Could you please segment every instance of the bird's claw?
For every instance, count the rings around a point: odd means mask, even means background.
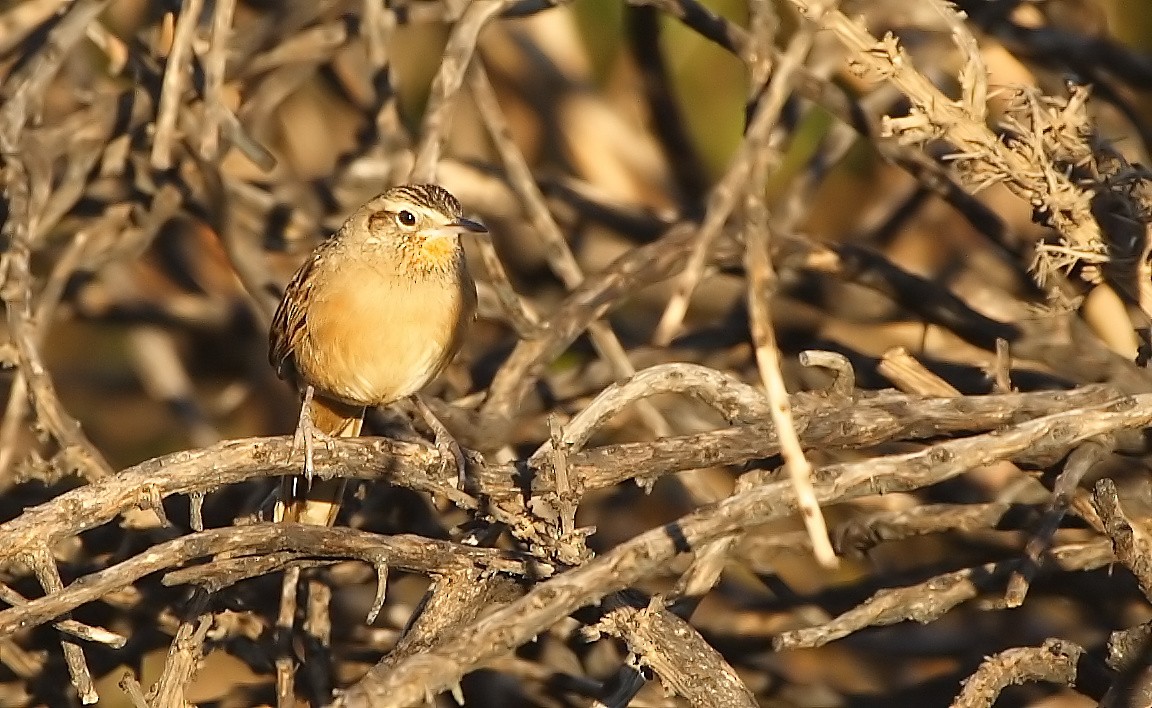
[[[308,482],[310,483],[314,473],[314,437],[316,432],[314,428],[306,429],[303,423],[303,415],[302,418],[302,424],[296,430],[293,440],[290,454],[293,460],[298,451],[302,449],[304,454],[303,473]]]
[[[459,489],[465,489],[467,480],[467,459],[459,443],[449,434],[438,434],[435,438],[435,445],[440,459],[441,471],[446,475],[455,469]]]
[[[334,446],[331,436],[318,429],[312,420],[311,411],[312,390],[310,386],[305,394],[297,427],[293,439],[290,454],[293,459],[299,449],[303,448],[304,453],[303,474],[310,488],[315,469],[315,443],[317,439],[321,440],[327,450],[331,452]]]
[[[457,475],[457,488],[463,490],[467,488],[467,459],[460,445],[444,424],[440,421],[422,398],[417,394],[411,399],[426,423],[434,433],[434,441],[440,460],[442,472],[447,476],[454,465]]]

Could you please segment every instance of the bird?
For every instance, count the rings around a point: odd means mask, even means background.
[[[477,295],[460,240],[463,233],[487,234],[485,226],[463,216],[462,204],[444,188],[431,183],[393,186],[356,209],[332,236],[319,244],[293,275],[273,316],[269,332],[269,360],[279,377],[292,383],[303,396],[292,450],[304,449],[303,476],[284,477],[274,519],[327,526],[333,525],[346,487],[343,479],[313,481],[315,440],[359,436],[367,408],[410,399],[434,433],[442,461],[454,460],[462,487],[466,478],[466,462],[459,445],[417,394],[447,367],[459,350],[476,312]]]

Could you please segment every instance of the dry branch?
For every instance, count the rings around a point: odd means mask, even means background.
[[[258,557],[265,554],[291,551],[307,557],[357,559],[373,564],[386,563],[392,567],[432,574],[446,573],[460,565],[529,576],[550,574],[549,567],[492,550],[466,547],[417,537],[383,536],[346,528],[334,529],[291,524],[263,524],[208,530],[182,537],[157,546],[146,553],[86,577],[84,581],[56,591],[20,606],[0,611],[0,637],[52,620],[64,613],[128,585],[149,574],[178,568],[193,560],[223,553],[235,557],[241,554]],[[190,572],[178,577],[183,581],[197,582]]]
[[[1093,504],[1105,527],[1105,531],[1111,539],[1117,557],[1135,576],[1146,598],[1152,599],[1152,558],[1147,537],[1144,533],[1138,533],[1121,508],[1115,484],[1109,479],[1102,479],[1096,485],[1093,495]]]
[[[772,482],[741,492],[668,525],[646,532],[588,563],[537,585],[521,598],[479,620],[432,651],[400,661],[383,678],[373,677],[373,696],[380,706],[406,706],[419,702],[424,696],[451,688],[468,671],[510,651],[575,610],[640,580],[683,552],[719,537],[771,521],[795,510],[795,501],[788,482]],[[1007,458],[1041,447],[1052,455],[1093,436],[1119,429],[1146,426],[1152,423],[1152,397],[1136,397],[1116,405],[1052,415],[992,434],[938,444],[921,452],[878,458],[864,463],[833,465],[815,471],[816,495],[822,501],[916,489],[954,477],[978,465]]]
[[[32,0],[0,10],[0,286],[5,326],[0,333],[0,704],[58,706],[93,700],[111,671],[168,656],[150,688],[123,674],[124,698],[137,707],[220,700],[240,705],[420,705],[448,690],[460,704],[658,703],[660,688],[693,705],[753,705],[780,699],[852,701],[843,681],[864,666],[877,701],[990,706],[1010,683],[1052,681],[1111,707],[1148,694],[1148,627],[1126,626],[1110,642],[1113,673],[1097,668],[1102,650],[1015,632],[1052,627],[1057,605],[1070,632],[1101,637],[1152,597],[1145,532],[1152,378],[1147,369],[1149,185],[1146,105],[1151,63],[1109,33],[1131,19],[1082,3],[958,3],[971,19],[938,0],[918,4],[749,1],[726,18],[695,0],[624,1],[621,21],[563,0],[289,3],[182,0],[153,12],[104,0]],[[317,450],[319,476],[357,480],[340,529],[262,524],[271,478],[298,471],[288,438],[296,400],[264,364],[267,321],[289,273],[351,210],[387,185],[406,180],[441,180],[493,234],[465,245],[480,277],[480,316],[455,363],[423,394],[470,454],[473,484],[463,491],[400,411],[372,411],[368,437]],[[924,681],[919,659],[944,645],[987,662]],[[1021,622],[984,621],[1009,605]],[[1129,573],[1091,572],[1119,561]]]
[[[290,438],[230,440],[200,450],[183,452],[149,460],[81,489],[73,490],[0,525],[0,561],[103,524],[142,503],[141,489],[150,488],[161,497],[209,492],[228,484],[279,476],[297,469],[290,457]],[[1106,388],[1097,387],[1058,393],[1010,394],[969,399],[877,398],[869,405],[829,412],[817,398],[793,404],[805,446],[856,447],[904,438],[924,438],[951,432],[989,430],[1017,420],[1063,411],[1072,416],[1084,406],[1097,406],[1113,398]],[[647,443],[622,443],[570,454],[568,468],[583,479],[586,490],[601,489],[632,479],[719,464],[737,464],[779,452],[772,430],[760,423]],[[316,450],[316,473],[319,478],[342,477],[383,481],[445,497],[466,508],[477,508],[477,501],[456,491],[444,473],[434,447],[385,439],[363,438]],[[514,466],[481,466],[474,472],[482,498],[518,497],[523,491],[522,476]],[[728,387],[712,390],[712,399],[733,407],[748,394]],[[531,480],[533,494],[556,491],[542,476]],[[669,383],[690,388],[693,380],[670,376]]]
[[[755,698],[733,669],[716,650],[712,648],[696,630],[664,607],[660,599],[654,597],[647,607],[638,607],[618,599],[605,603],[606,615],[594,628],[624,638],[642,664],[652,669],[667,688],[694,705],[757,706]]]
[[[1084,652],[1083,648],[1069,641],[1052,639],[1047,641],[1041,647],[1009,649],[985,661],[974,675],[967,679],[960,694],[952,704],[953,708],[990,708],[996,701],[1003,689],[1010,685],[1034,681],[1044,681],[1070,686],[1076,682],[1077,664]]]
[[[980,67],[960,76],[964,94],[959,101],[951,99],[933,85],[891,34],[878,40],[859,22],[836,10],[825,11],[821,4],[798,0],[794,3],[807,19],[832,32],[850,51],[857,71],[878,76],[898,87],[912,101],[913,111],[907,116],[885,120],[884,132],[906,142],[917,143],[943,138],[956,148],[951,158],[961,164],[961,174],[974,192],[1001,181],[1023,199],[1065,239],[1063,248],[1051,248],[1043,251],[1053,262],[1040,265],[1040,277],[1081,260],[1096,263],[1106,261],[1105,242],[1091,208],[1092,194],[1069,180],[1060,164],[1065,155],[1039,137],[1046,131],[1055,130],[1074,142],[1075,130],[1064,132],[1062,123],[1083,124],[1077,117],[1087,96],[1077,92],[1063,105],[1055,107],[1043,106],[1036,97],[1024,94],[1015,109],[1021,120],[1033,123],[1020,133],[1037,137],[1033,140],[1022,138],[1005,142],[984,123],[986,88],[978,88],[986,79]],[[972,46],[976,44],[951,7],[940,0],[930,1],[955,26],[958,38]]]
[[[1011,571],[1020,567],[1021,562],[1013,560],[942,574],[916,585],[882,590],[848,612],[822,625],[781,633],[772,641],[777,650],[818,647],[869,627],[888,625],[906,621],[926,623],[936,620],[960,604],[1002,584]],[[1051,557],[1061,568],[1071,570],[1087,570],[1113,563],[1114,557],[1104,543],[1097,542],[1089,545],[1079,545],[1051,550]]]

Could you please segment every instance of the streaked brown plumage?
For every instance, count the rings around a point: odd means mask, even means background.
[[[311,480],[312,431],[339,437],[354,437],[360,433],[366,407],[386,405],[416,394],[445,368],[457,352],[476,307],[475,286],[467,268],[459,237],[465,231],[483,233],[484,226],[463,218],[460,202],[437,185],[406,185],[389,189],[353,212],[333,237],[320,244],[293,276],[274,315],[270,333],[270,361],[279,374],[306,394],[296,438],[304,442],[306,486],[297,478],[284,485],[278,519],[328,525],[333,522],[344,490],[343,480]],[[430,419],[438,434],[444,428]],[[301,499],[301,486],[309,487]]]

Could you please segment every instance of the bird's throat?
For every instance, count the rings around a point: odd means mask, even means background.
[[[452,273],[458,269],[461,261],[461,252],[459,243],[453,238],[427,238],[419,240],[414,239],[403,247],[403,254],[411,269],[419,273],[426,274],[440,273],[445,274]]]

